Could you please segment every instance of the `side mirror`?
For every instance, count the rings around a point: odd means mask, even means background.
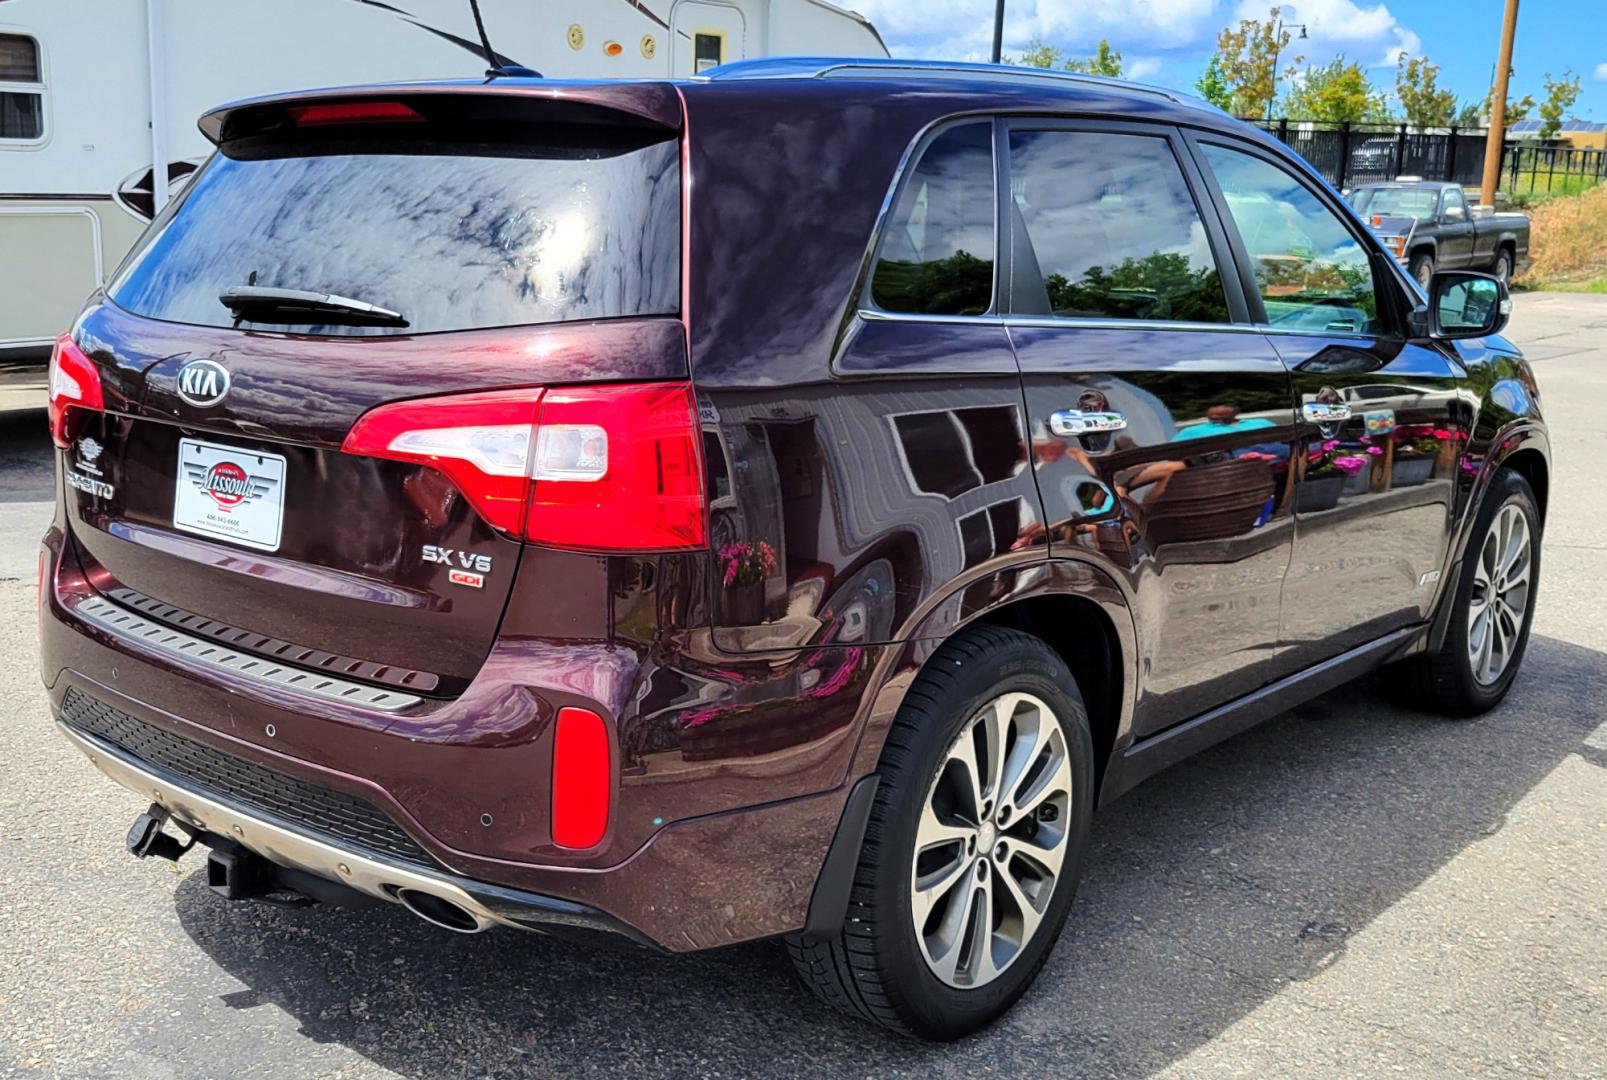
[[[1464,271],[1440,271],[1433,274],[1429,286],[1428,320],[1431,337],[1450,340],[1484,337],[1498,333],[1506,326],[1513,308],[1507,286],[1491,275]]]
[[[1454,205],[1448,205],[1445,209],[1445,217],[1450,220],[1462,220],[1465,215],[1465,211],[1462,206]]]

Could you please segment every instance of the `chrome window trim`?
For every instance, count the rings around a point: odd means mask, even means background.
[[[420,703],[420,697],[339,678],[320,671],[297,667],[227,647],[219,642],[189,635],[98,596],[90,596],[72,607],[77,617],[120,640],[200,668],[211,668],[273,688],[339,704],[395,712]]]
[[[893,313],[863,307],[858,310],[859,318],[870,321],[982,324],[1003,326],[1057,329],[1156,330],[1179,332],[1204,332],[1259,333],[1266,331],[1268,326],[1247,323],[1226,323],[1153,320],[1091,319],[1074,317],[991,315],[973,316],[910,314]]]

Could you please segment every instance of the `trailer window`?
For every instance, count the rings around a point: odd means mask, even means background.
[[[0,34],[0,141],[37,142],[44,136],[44,89],[38,43],[33,37],[17,34]]]
[[[699,31],[694,34],[694,72],[700,74],[724,63],[725,34],[719,32]]]

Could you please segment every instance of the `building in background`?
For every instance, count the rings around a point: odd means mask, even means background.
[[[1607,149],[1607,123],[1586,121],[1574,118],[1563,121],[1561,129],[1554,140],[1556,144],[1581,149]],[[1538,139],[1542,121],[1527,118],[1512,125],[1508,129],[1510,138],[1521,139]]]

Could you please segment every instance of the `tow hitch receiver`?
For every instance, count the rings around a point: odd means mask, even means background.
[[[179,823],[179,827],[187,833],[188,841],[182,841],[163,832],[163,824],[171,818],[167,809],[153,802],[148,810],[137,817],[127,832],[126,845],[129,852],[139,858],[154,856],[175,862],[195,845],[198,836]]]

